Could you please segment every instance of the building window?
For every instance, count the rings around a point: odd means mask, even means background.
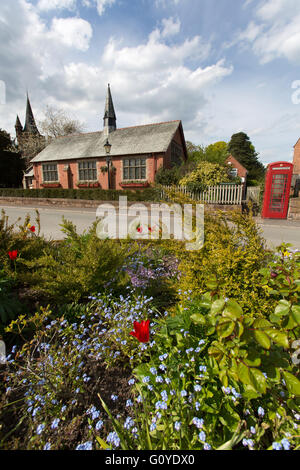
[[[97,176],[96,161],[83,161],[78,163],[79,181],[97,181]]]
[[[123,164],[123,179],[126,180],[137,180],[146,179],[146,158],[133,158],[129,159],[124,159]]]
[[[229,172],[230,176],[233,177],[233,178],[238,176],[238,172],[237,168],[234,168],[232,167]]]
[[[44,164],[43,167],[43,181],[46,182],[58,182],[58,177],[57,164]]]

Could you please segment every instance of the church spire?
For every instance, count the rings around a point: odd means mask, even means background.
[[[26,116],[25,125],[23,131],[31,134],[35,134],[39,135],[39,132],[36,125],[31,106],[28,94],[27,92],[27,99]]]
[[[104,123],[104,133],[107,137],[109,133],[114,131],[115,129],[116,131],[116,117],[113,104],[110,88],[110,87],[109,83],[108,86],[106,100],[104,114],[104,119],[103,117]]]

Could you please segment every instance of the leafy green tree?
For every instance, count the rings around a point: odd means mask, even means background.
[[[260,162],[258,158],[258,154],[255,149],[248,136],[243,132],[238,132],[240,133],[233,134],[230,141],[228,145],[228,150],[229,154],[233,155],[248,171],[248,183],[253,181],[260,181],[264,178],[265,170],[264,165]]]
[[[189,161],[198,163],[201,161],[207,161],[213,163],[224,164],[229,154],[227,147],[227,143],[223,141],[219,141],[209,145],[208,146],[196,145],[188,141],[187,144],[187,148]]]
[[[229,154],[228,151],[227,147],[227,143],[223,141],[218,141],[218,142],[208,145],[205,149],[205,160],[214,163],[225,164],[225,162]]]
[[[23,170],[25,170],[25,162],[21,157],[20,153],[16,152],[15,150],[9,133],[4,130],[0,129],[0,187],[17,187],[22,185],[23,174]]]

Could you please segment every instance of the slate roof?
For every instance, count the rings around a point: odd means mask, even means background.
[[[109,134],[108,139],[111,145],[110,156],[116,156],[166,152],[178,127],[182,128],[180,120],[117,129]],[[54,161],[89,158],[96,157],[106,157],[104,146],[106,138],[102,130],[98,132],[72,135],[57,138],[36,156],[31,161],[31,163]]]
[[[36,125],[32,110],[29,98],[27,93],[27,99],[26,116],[25,125],[23,131],[23,132],[27,132],[33,134],[39,135],[39,132]]]

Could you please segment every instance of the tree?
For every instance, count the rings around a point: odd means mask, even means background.
[[[256,182],[261,180],[264,178],[265,170],[264,166],[258,159],[258,154],[255,149],[248,136],[242,132],[238,132],[240,133],[233,134],[230,141],[228,145],[228,152],[242,164],[248,171],[248,182]]]
[[[211,163],[225,164],[225,162],[229,154],[228,152],[227,143],[223,141],[218,141],[218,142],[208,145],[205,149],[204,156],[206,161],[213,162]]]
[[[56,107],[47,106],[45,113],[45,120],[40,121],[39,125],[43,133],[51,137],[55,138],[61,136],[77,133],[82,133],[84,128],[83,123],[82,123],[76,119],[71,118],[64,110],[55,108]]]
[[[25,169],[25,162],[22,158],[20,153],[15,150],[14,145],[11,138],[9,133],[4,130],[0,129],[0,187],[18,187],[22,185],[23,176],[23,172]]]
[[[228,155],[227,143],[223,141],[219,141],[214,143],[207,146],[198,145],[198,146],[188,141],[187,144],[187,148],[189,161],[198,163],[202,161],[206,161],[214,163],[224,164],[229,154]]]

